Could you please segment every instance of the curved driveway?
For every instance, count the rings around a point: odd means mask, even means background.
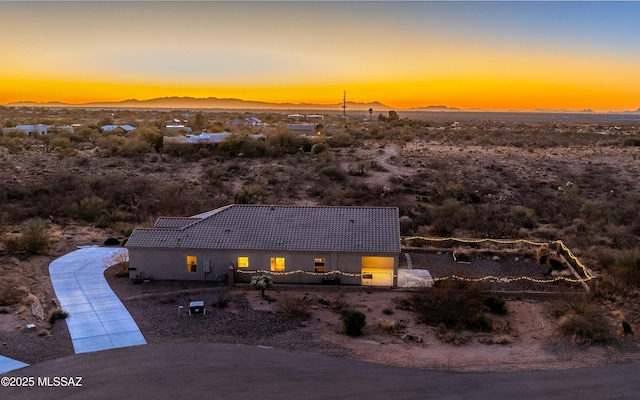
[[[86,247],[70,253],[51,262],[49,269],[53,287],[62,309],[68,312],[69,316],[66,320],[76,354],[123,347],[142,345],[147,343],[130,314],[111,289],[104,277],[104,270],[113,264],[111,257],[115,252],[128,250],[121,248]]]

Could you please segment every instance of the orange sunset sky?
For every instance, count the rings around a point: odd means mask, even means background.
[[[236,98],[255,101],[328,104],[339,103],[346,89],[349,101],[366,102],[377,101],[398,109],[434,105],[492,110],[560,109],[605,111],[630,111],[640,108],[640,3],[630,2],[319,2],[122,2],[69,1],[65,2],[0,2],[0,104],[24,101],[77,103],[176,96]]]

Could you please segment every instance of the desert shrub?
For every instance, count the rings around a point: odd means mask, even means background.
[[[31,255],[44,254],[48,251],[50,241],[48,229],[46,222],[43,219],[35,218],[26,221],[23,225],[19,243],[22,250]]]
[[[419,322],[432,326],[442,325],[447,328],[459,329],[482,330],[487,330],[487,317],[482,314],[485,309],[484,299],[487,297],[485,285],[481,283],[464,279],[447,279],[436,282],[432,288],[426,288],[412,294],[409,298],[411,309],[417,313]]]
[[[303,139],[299,134],[289,131],[280,131],[268,136],[267,141],[270,146],[269,153],[273,156],[281,156],[285,154],[291,154],[299,151],[303,144]]]
[[[377,321],[376,325],[383,333],[393,335],[398,335],[406,330],[406,325],[405,321],[401,320],[389,320],[383,319]]]
[[[502,315],[506,314],[508,310],[507,307],[506,302],[503,298],[496,296],[491,295],[486,297],[483,301],[484,305],[488,308],[490,313]]]
[[[330,165],[322,168],[319,172],[322,175],[326,176],[335,181],[344,181],[346,176],[345,172],[338,166]]]
[[[609,272],[613,278],[615,285],[618,289],[626,292],[627,291],[640,287],[640,249],[634,247],[634,249],[618,251],[613,257],[613,265],[609,268]]]
[[[360,311],[350,308],[345,308],[341,310],[341,316],[346,334],[353,337],[358,336],[362,334],[362,330],[366,324],[366,315]]]
[[[640,146],[640,138],[626,138],[622,143],[623,146]]]
[[[563,317],[559,323],[558,328],[561,334],[570,338],[575,342],[581,344],[606,343],[614,340],[614,334],[608,321],[601,310],[594,304],[588,304],[578,307],[573,307],[573,312]]]
[[[262,195],[263,190],[261,185],[256,184],[249,185],[245,185],[239,190],[234,194],[234,202],[238,204],[254,204],[258,202]]]
[[[283,299],[278,303],[277,312],[282,315],[289,318],[301,321],[308,321],[311,317],[311,313],[309,303],[306,299],[298,298],[288,297]]]
[[[108,209],[107,202],[103,199],[97,196],[93,196],[84,198],[73,208],[80,218],[88,222],[96,222],[99,218],[108,213]]]
[[[356,142],[352,135],[345,133],[336,133],[331,136],[328,140],[329,145],[336,148],[343,147],[348,147],[354,145]]]
[[[225,288],[217,293],[217,295],[213,301],[213,306],[219,308],[225,308],[232,299],[227,289]]]
[[[448,236],[452,234],[454,230],[460,228],[473,218],[473,211],[455,199],[446,199],[442,205],[434,210],[433,216],[434,218],[432,226],[433,233],[440,236]]]
[[[26,293],[26,291],[17,284],[17,283],[10,279],[3,278],[0,282],[0,306],[10,306],[19,303]]]
[[[69,313],[62,309],[58,308],[54,310],[53,310],[49,317],[49,323],[54,324],[57,320],[61,320],[65,319],[69,317]]]
[[[117,238],[109,237],[104,241],[104,245],[109,246],[115,246],[120,244],[120,242]]]
[[[329,150],[329,144],[325,142],[318,142],[320,143],[316,143],[311,146],[310,151],[314,154],[319,154],[325,152]]]
[[[328,300],[322,299],[319,300],[320,303],[329,307],[332,311],[340,313],[344,309],[350,307],[343,293],[338,296]]]

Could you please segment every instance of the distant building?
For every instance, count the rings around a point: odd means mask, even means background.
[[[100,127],[100,128],[102,132],[117,133],[126,133],[133,132],[136,128],[130,125],[105,125]]]
[[[221,132],[215,133],[208,133],[204,132],[197,135],[173,136],[163,136],[163,145],[172,144],[217,144],[222,142],[232,133],[225,131]],[[261,134],[255,134],[250,136],[254,138],[254,140],[265,136]]]
[[[41,124],[34,125],[18,125],[13,127],[3,128],[2,132],[3,134],[16,133],[20,132],[28,135],[29,136],[35,136],[47,134],[49,129],[52,127],[47,125]]]
[[[259,119],[255,117],[249,117],[247,118],[234,120],[232,125],[239,126],[264,126],[265,124]]]
[[[286,127],[287,130],[299,133],[308,134],[315,134],[316,130],[316,126],[315,124],[305,123],[300,123],[298,124],[287,124]]]
[[[214,133],[202,133],[197,135],[177,136],[163,136],[163,144],[214,144],[222,142],[225,138],[232,133],[225,131],[224,132]]]

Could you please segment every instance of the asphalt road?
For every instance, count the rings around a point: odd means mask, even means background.
[[[254,399],[365,399],[369,400],[430,399],[623,399],[640,399],[639,364],[626,364],[557,371],[525,371],[510,373],[468,373],[437,371],[390,367],[308,353],[297,353],[271,348],[226,344],[171,343],[124,348],[75,355],[34,365],[2,375],[2,379],[12,377],[33,377],[34,387],[0,387],[0,398],[13,400],[26,399],[139,399],[231,399],[235,400]],[[55,382],[62,382],[62,377],[81,377],[81,387],[55,387]]]

